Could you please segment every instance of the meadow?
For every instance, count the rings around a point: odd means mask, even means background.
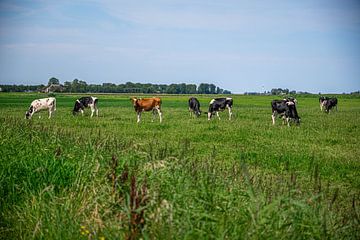
[[[227,112],[220,113],[221,120],[208,121],[204,114],[197,118],[191,118],[187,110],[187,95],[162,95],[163,123],[151,122],[151,113],[144,113],[140,124],[136,124],[136,115],[129,99],[130,95],[110,94],[96,95],[99,99],[99,117],[90,119],[90,110],[85,110],[85,116],[73,116],[71,112],[75,101],[81,94],[56,94],[57,110],[53,119],[47,119],[47,112],[36,114],[30,121],[23,118],[32,100],[48,95],[29,93],[0,93],[0,239],[360,239],[360,98],[348,95],[338,95],[339,102],[338,110],[327,114],[320,112],[317,95],[296,96],[301,126],[284,126],[278,118],[276,125],[272,126],[270,100],[281,97],[232,95],[234,102],[234,117],[230,122],[227,118]],[[209,102],[213,96],[198,95],[202,111],[206,111]]]

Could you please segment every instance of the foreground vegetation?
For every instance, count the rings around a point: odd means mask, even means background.
[[[328,114],[320,113],[317,97],[298,96],[298,111],[301,118],[301,126],[288,128],[278,121],[275,127],[271,125],[270,100],[274,97],[264,96],[234,96],[234,120],[228,121],[224,112],[221,120],[207,121],[204,115],[197,119],[191,119],[187,111],[187,96],[163,96],[164,123],[151,122],[151,113],[144,113],[141,125],[136,123],[136,117],[127,95],[99,95],[100,117],[89,119],[89,111],[85,117],[71,115],[74,100],[78,95],[57,95],[57,110],[54,118],[49,120],[45,112],[40,119],[35,115],[31,121],[24,120],[24,114],[32,100],[46,95],[26,94],[0,94],[0,215],[0,238],[11,239],[201,239],[360,239],[359,217],[360,185],[359,139],[360,133],[360,98],[339,97],[339,111]],[[204,112],[211,97],[202,95],[199,99]]]

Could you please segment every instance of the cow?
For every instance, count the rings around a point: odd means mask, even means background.
[[[217,116],[220,121],[219,111],[223,111],[227,108],[228,108],[229,114],[229,120],[231,120],[232,114],[233,99],[231,98],[214,98],[216,99],[212,99],[209,104],[208,116],[208,120],[211,120],[212,116],[216,113]]]
[[[329,113],[330,110],[335,107],[337,112],[337,105],[338,101],[337,98],[333,97],[330,98],[326,98],[328,99],[324,100],[323,105],[324,109],[325,107],[325,112],[328,113]]]
[[[75,103],[73,111],[73,115],[75,115],[79,112],[81,112],[82,116],[84,115],[84,109],[90,107],[91,111],[91,116],[92,118],[95,111],[97,118],[98,116],[98,108],[97,106],[98,102],[98,98],[92,96],[88,96],[86,97],[82,97],[76,100]]]
[[[197,98],[193,97],[192,97],[190,98],[189,98],[188,102],[190,115],[191,117],[194,113],[196,117],[199,117],[201,115],[200,104]]]
[[[287,123],[288,126],[290,126],[290,121],[293,120],[298,126],[300,123],[300,118],[298,115],[296,108],[296,99],[292,99],[288,98],[287,99],[279,100],[274,100],[271,102],[272,110],[272,122],[274,126],[275,124],[275,119],[277,115],[278,115],[283,118],[284,124]]]
[[[154,120],[156,112],[159,114],[160,124],[162,121],[161,101],[161,99],[156,97],[150,98],[139,98],[133,97],[129,99],[131,100],[131,101],[137,114],[137,123],[139,123],[141,119],[141,113],[144,111],[151,111],[153,112],[153,116],[152,121]]]
[[[37,99],[33,101],[32,102],[27,112],[26,110],[25,118],[27,119],[31,119],[34,113],[38,112],[42,110],[48,110],[49,112],[49,116],[48,118],[50,119],[54,111],[55,113],[56,109],[56,100],[54,97],[51,97],[47,98]],[[40,119],[40,116],[39,117]]]
[[[325,96],[320,96],[319,98],[320,110],[323,111],[324,105],[325,103],[329,98]]]

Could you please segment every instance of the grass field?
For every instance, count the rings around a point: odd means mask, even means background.
[[[127,95],[98,95],[100,116],[90,119],[88,109],[84,117],[71,115],[74,102],[79,95],[57,94],[57,110],[53,119],[47,119],[47,112],[35,114],[32,120],[24,120],[24,114],[33,99],[47,96],[39,94],[9,94],[1,93],[0,98],[0,238],[5,239],[223,239],[360,239],[360,98],[339,94],[339,111],[328,114],[320,112],[317,96],[297,96],[301,126],[282,126],[280,119],[272,127],[270,102],[274,96],[246,96],[234,95],[234,119],[229,121],[225,112],[221,114],[222,120],[207,121],[204,115],[197,119],[190,118],[187,108],[188,96],[162,95],[163,123],[151,122],[151,113],[144,113],[140,124],[136,124],[136,115]],[[202,111],[206,111],[211,96],[199,96]]]

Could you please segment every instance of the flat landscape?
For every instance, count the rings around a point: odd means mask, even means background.
[[[338,95],[338,111],[332,111],[328,114],[320,111],[317,95],[297,95],[297,110],[301,120],[300,126],[286,127],[278,117],[275,127],[271,121],[271,100],[282,98],[278,96],[253,96],[231,95],[234,101],[233,119],[229,122],[226,111],[220,114],[221,120],[214,118],[209,122],[204,113],[198,118],[190,118],[187,102],[189,95],[160,95],[162,102],[163,122],[159,124],[158,117],[153,123],[151,112],[143,113],[141,124],[136,124],[136,114],[129,98],[136,95],[98,94],[99,117],[90,118],[90,110],[86,108],[84,116],[72,116],[74,102],[81,94],[56,94],[57,109],[52,119],[47,118],[47,112],[36,113],[30,121],[23,118],[32,100],[48,95],[29,93],[0,93],[0,238],[5,239],[284,239],[360,239],[360,97],[348,95]],[[209,101],[215,96],[199,95],[201,110],[206,113]]]

